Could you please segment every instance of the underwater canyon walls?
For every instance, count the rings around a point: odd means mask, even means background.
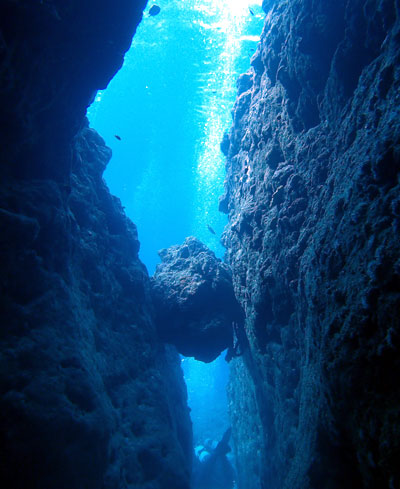
[[[400,371],[400,239],[400,113],[400,20],[397,0],[312,0],[263,1],[267,17],[260,44],[252,60],[252,69],[240,77],[232,127],[220,146],[227,156],[226,192],[219,207],[230,216],[224,238],[237,296],[246,312],[246,333],[249,344],[242,357],[231,359],[233,373],[229,391],[240,489],[293,489],[394,488],[400,485],[399,453],[400,393],[398,382]]]
[[[112,154],[97,133],[85,125],[84,112],[96,89],[104,87],[120,66],[146,2],[117,1],[49,2],[2,1],[0,7],[1,78],[0,281],[1,286],[0,307],[1,326],[0,349],[0,487],[12,489],[124,489],[189,489],[192,446],[191,425],[186,400],[186,392],[177,352],[160,342],[156,332],[147,271],[138,258],[139,243],[135,226],[126,217],[118,200],[110,194],[101,176]]]

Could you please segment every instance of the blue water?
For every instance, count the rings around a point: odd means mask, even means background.
[[[90,123],[103,137],[114,154],[104,175],[112,193],[120,198],[127,214],[137,224],[141,246],[140,257],[152,274],[158,260],[157,250],[182,242],[186,236],[195,235],[222,257],[224,251],[219,241],[227,218],[218,211],[218,198],[223,192],[224,162],[219,145],[225,130],[229,130],[238,74],[247,70],[261,31],[264,17],[261,7],[261,0],[158,0],[161,13],[153,18],[145,13],[123,67],[104,91],[99,92],[88,112]],[[209,233],[207,223],[215,230],[216,235]],[[153,3],[149,2],[147,12]]]
[[[240,73],[247,71],[261,31],[264,17],[260,0],[161,0],[156,3],[161,7],[161,13],[153,18],[145,13],[123,67],[105,91],[99,92],[88,113],[90,123],[104,138],[113,151],[113,157],[105,173],[105,179],[112,193],[120,198],[127,214],[137,224],[141,246],[140,257],[152,275],[158,260],[157,250],[182,242],[186,237],[192,235],[203,241],[219,256],[223,256],[224,250],[219,240],[227,219],[218,210],[218,197],[223,193],[224,161],[220,146],[224,131],[229,129],[231,122],[231,111],[236,93],[236,80]],[[227,412],[226,387],[229,368],[222,356],[213,363],[206,365],[193,359],[184,359],[182,364],[187,384],[193,424],[195,444],[202,444],[207,439],[219,440],[229,424]],[[215,236],[208,231],[208,224],[216,231]]]
[[[225,352],[212,362],[205,364],[192,358],[182,358],[182,366],[188,390],[188,403],[191,410],[191,417],[193,424],[193,436],[194,446],[203,445],[208,438],[214,441],[219,441],[230,424],[227,409],[227,402],[226,387],[229,376],[229,366],[225,360]]]

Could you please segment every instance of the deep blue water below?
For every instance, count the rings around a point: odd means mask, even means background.
[[[141,246],[140,257],[152,275],[158,260],[157,250],[181,243],[188,235],[196,236],[211,248],[220,258],[225,251],[219,241],[227,218],[218,211],[218,198],[223,193],[224,161],[220,146],[224,131],[229,129],[231,122],[231,112],[236,92],[236,80],[240,73],[247,71],[262,29],[264,14],[261,8],[261,0],[159,0],[160,13],[153,17],[147,14],[153,3],[149,3],[123,67],[105,91],[99,92],[88,112],[90,123],[104,138],[113,151],[113,157],[105,173],[105,179],[112,193],[120,198],[127,214],[137,224]],[[228,425],[226,391],[229,367],[221,357],[211,364],[205,365],[192,359],[184,359],[182,364],[187,384],[193,423],[195,444],[203,443],[208,438],[219,440]],[[215,235],[208,230],[208,224],[215,230]]]
[[[222,437],[225,431],[229,426],[229,420],[227,410],[227,402],[226,387],[229,376],[229,366],[225,360],[225,352],[214,361],[208,364],[189,358],[182,358],[182,366],[188,390],[188,402],[191,409],[191,416],[193,424],[193,436],[194,446],[204,444],[207,439],[211,439],[218,442]]]

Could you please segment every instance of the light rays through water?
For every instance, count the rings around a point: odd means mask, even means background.
[[[141,246],[140,256],[152,274],[158,259],[157,250],[180,243],[190,234],[198,237],[221,257],[224,251],[219,241],[227,218],[218,211],[218,197],[223,193],[224,163],[220,148],[223,132],[229,128],[231,121],[230,111],[234,102],[237,76],[249,68],[249,61],[262,27],[264,17],[259,0],[255,2],[226,0],[156,0],[162,11],[154,18],[146,12],[134,38],[132,47],[126,56],[124,66],[111,82],[107,89],[98,94],[88,113],[91,124],[104,138],[113,151],[113,157],[105,173],[105,178],[112,193],[120,198],[128,216],[137,224]],[[215,229],[216,236],[208,232],[207,223]]]
[[[204,38],[212,39],[210,50],[210,56],[214,57],[213,65],[214,69],[205,73],[203,89],[204,98],[201,113],[204,117],[203,135],[196,145],[196,194],[193,223],[193,234],[200,232],[200,238],[212,248],[215,248],[215,239],[207,233],[207,223],[221,231],[219,218],[216,225],[213,221],[218,198],[223,193],[224,169],[224,158],[220,151],[220,144],[224,131],[228,129],[231,121],[230,112],[235,95],[235,84],[238,74],[238,60],[242,53],[244,41],[253,43],[259,41],[259,36],[249,34],[245,31],[250,17],[254,13],[250,6],[256,3],[236,0],[213,2],[199,0],[196,7],[203,12],[203,19],[198,22],[199,28],[204,31]]]

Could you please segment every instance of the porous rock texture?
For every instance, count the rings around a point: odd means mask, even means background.
[[[400,353],[400,187],[399,182],[400,160],[400,43],[399,2],[392,0],[311,0],[271,1],[262,2],[267,16],[259,47],[252,59],[252,69],[240,77],[230,133],[223,138],[222,149],[227,156],[226,194],[221,198],[221,209],[229,214],[229,224],[224,236],[236,294],[246,313],[245,331],[250,344],[243,356],[232,360],[233,379],[230,385],[230,401],[240,489],[289,489],[400,488]]]
[[[199,360],[206,362],[212,361],[224,350],[232,346],[232,323],[243,325],[243,312],[234,295],[231,273],[229,267],[215,256],[215,254],[196,238],[190,237],[181,245],[171,247],[158,252],[162,261],[157,267],[152,280],[153,299],[156,312],[156,321],[160,336],[163,340],[176,346],[179,352],[186,356],[192,356]]]
[[[7,489],[152,489],[189,488],[192,445],[191,426],[179,358],[175,350],[160,341],[155,328],[147,271],[138,258],[139,244],[135,227],[125,216],[119,201],[110,195],[101,175],[112,154],[99,135],[85,125],[83,115],[94,91],[105,86],[120,65],[145,2],[119,1],[51,2],[4,1],[0,5],[1,82],[0,281],[0,412],[0,487]]]

